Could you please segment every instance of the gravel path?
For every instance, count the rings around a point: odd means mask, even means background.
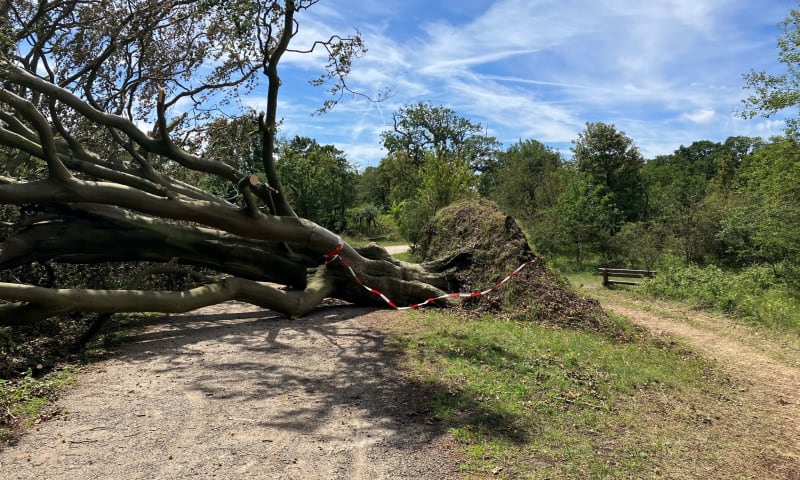
[[[396,255],[397,254],[406,252],[410,250],[410,246],[408,245],[391,245],[393,246],[388,246],[384,247],[387,252],[392,255]]]
[[[379,325],[402,313],[338,307],[322,308],[310,317],[292,321],[245,304],[232,302],[181,315],[162,318],[128,341],[113,358],[98,363],[79,376],[79,385],[57,402],[62,413],[20,437],[20,441],[0,453],[0,479],[166,479],[189,478],[262,479],[454,479],[460,459],[453,444],[421,408],[419,383],[398,371],[399,353],[386,345]]]

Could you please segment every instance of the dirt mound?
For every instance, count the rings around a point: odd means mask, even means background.
[[[525,262],[532,262],[510,281],[483,297],[465,301],[465,308],[481,312],[503,313],[532,320],[574,324],[595,329],[606,330],[610,322],[596,301],[578,294],[561,275],[548,267],[545,258],[531,249],[522,231],[513,218],[506,215],[490,200],[459,202],[441,210],[421,233],[415,253],[416,259],[423,262],[435,262],[452,265],[456,284],[461,291],[474,291],[484,289],[496,283]]]

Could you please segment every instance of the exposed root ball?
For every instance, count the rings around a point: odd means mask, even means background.
[[[534,320],[573,324],[591,328],[605,330],[609,321],[596,301],[580,295],[559,274],[548,267],[544,257],[531,249],[522,231],[513,219],[505,214],[491,201],[480,200],[456,203],[440,211],[421,233],[415,254],[419,261],[445,263],[453,270],[454,283],[463,291],[473,291],[487,288],[500,280],[526,261],[534,260],[513,279],[498,289],[479,299],[469,299],[465,304],[465,308],[509,315]]]

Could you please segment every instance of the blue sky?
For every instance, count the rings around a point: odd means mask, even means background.
[[[325,59],[315,55],[286,56],[280,70],[283,79],[279,115],[284,118],[280,134],[309,136],[324,144],[333,144],[345,152],[349,160],[360,168],[378,164],[385,153],[380,146],[380,133],[391,127],[392,113],[404,105],[423,101],[445,106],[483,126],[506,147],[521,139],[536,139],[568,155],[571,143],[589,122],[609,122],[632,138],[647,159],[699,140],[721,141],[732,135],[769,136],[782,133],[782,118],[741,120],[734,113],[744,95],[742,75],[752,69],[782,72],[777,59],[777,25],[798,2],[786,0],[449,0],[439,2],[416,0],[323,0],[299,18],[301,31],[293,47],[300,48],[334,33],[347,34],[359,28],[369,52],[355,63],[349,80],[350,86],[371,95],[388,86],[394,90],[388,101],[378,104],[347,96],[330,114],[311,116],[325,98],[325,89],[310,87],[308,80],[319,75]],[[245,104],[263,110],[263,99],[257,94],[245,99]]]

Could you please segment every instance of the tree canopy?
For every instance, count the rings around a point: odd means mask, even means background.
[[[600,122],[588,122],[584,131],[579,133],[573,147],[574,159],[578,169],[586,173],[594,184],[603,187],[626,221],[635,220],[641,212],[641,199],[644,193],[644,186],[641,176],[641,169],[645,161],[631,138],[620,132],[612,125]]]
[[[432,153],[434,157],[441,158],[447,155],[464,162],[472,169],[479,170],[489,160],[499,145],[495,138],[484,133],[484,127],[471,121],[445,106],[434,106],[428,103],[421,102],[414,105],[406,105],[393,114],[393,129],[382,134],[383,144],[389,153],[404,151],[419,167],[424,164],[426,151]]]
[[[791,9],[787,16],[779,25],[781,32],[777,39],[778,53],[778,59],[785,67],[785,71],[781,73],[772,73],[754,70],[744,75],[745,89],[750,90],[751,94],[742,100],[742,107],[739,112],[743,118],[752,118],[759,115],[768,118],[790,108],[800,106],[800,9]],[[788,135],[796,137],[800,132],[800,117],[796,114],[786,119]]]

